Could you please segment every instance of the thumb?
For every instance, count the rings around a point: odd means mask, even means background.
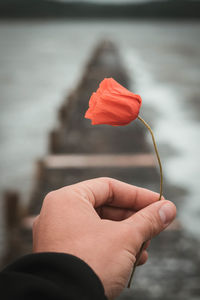
[[[172,202],[164,200],[160,200],[142,209],[127,219],[125,220],[133,227],[134,231],[136,237],[137,235],[138,247],[140,247],[142,243],[150,239],[161,232],[162,231],[173,221],[176,215],[176,208],[174,204]]]

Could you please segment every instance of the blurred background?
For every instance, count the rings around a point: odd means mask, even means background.
[[[77,86],[93,50],[101,40],[111,40],[118,47],[123,65],[127,69],[130,80],[129,89],[143,97],[143,106],[141,114],[153,127],[161,157],[166,180],[181,191],[181,205],[179,205],[178,217],[183,228],[196,239],[200,240],[200,186],[199,182],[200,166],[199,154],[200,142],[200,27],[199,19],[200,13],[200,1],[184,0],[155,1],[147,0],[70,1],[20,0],[0,0],[0,171],[0,257],[4,254],[6,241],[3,198],[6,190],[20,191],[21,206],[27,206],[34,183],[35,161],[48,152],[48,136],[53,127],[57,126],[57,112],[66,96]]]

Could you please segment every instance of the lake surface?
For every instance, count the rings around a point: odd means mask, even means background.
[[[110,22],[74,21],[0,22],[0,171],[0,194],[7,188],[16,189],[20,191],[23,201],[27,202],[28,196],[33,185],[34,163],[48,151],[48,134],[51,129],[56,126],[57,118],[56,111],[63,101],[66,94],[75,87],[81,77],[85,65],[95,45],[102,39],[111,39],[116,43],[120,50],[123,61],[131,76],[131,87],[132,91],[141,95],[143,99],[143,107],[140,114],[153,126],[163,163],[165,177],[173,184],[180,186],[186,190],[184,202],[179,211],[179,216],[184,228],[200,238],[200,185],[199,181],[200,167],[199,153],[200,141],[200,23],[184,22],[158,22],[130,21]],[[4,242],[2,215],[0,218],[0,244],[2,249]],[[2,206],[0,212],[2,214]]]

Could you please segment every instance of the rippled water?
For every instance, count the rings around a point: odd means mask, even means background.
[[[147,120],[154,125],[155,133],[161,149],[165,175],[170,181],[183,187],[187,190],[184,204],[181,208],[179,215],[186,228],[198,236],[200,232],[200,205],[199,201],[200,187],[199,181],[200,165],[199,159],[200,129],[200,41],[199,37],[200,23],[148,22],[80,22],[76,21],[64,22],[0,22],[0,170],[0,192],[7,188],[19,189],[25,202],[31,187],[35,160],[47,152],[49,131],[56,125],[56,110],[62,102],[65,96],[77,83],[82,73],[85,64],[93,48],[101,39],[110,38],[118,45],[125,63],[131,75],[133,91],[141,94],[143,98],[143,108],[146,119],[148,119],[147,107],[153,111],[154,119]],[[171,148],[173,155],[168,155],[168,152]]]

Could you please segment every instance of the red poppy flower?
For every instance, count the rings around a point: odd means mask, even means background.
[[[139,111],[141,106],[142,100],[140,96],[136,95],[125,88],[118,83],[112,78],[105,78],[100,84],[96,92],[92,94],[89,103],[89,108],[85,114],[85,118],[91,119],[93,125],[102,124],[106,124],[115,126],[120,125],[126,125],[138,117]]]

